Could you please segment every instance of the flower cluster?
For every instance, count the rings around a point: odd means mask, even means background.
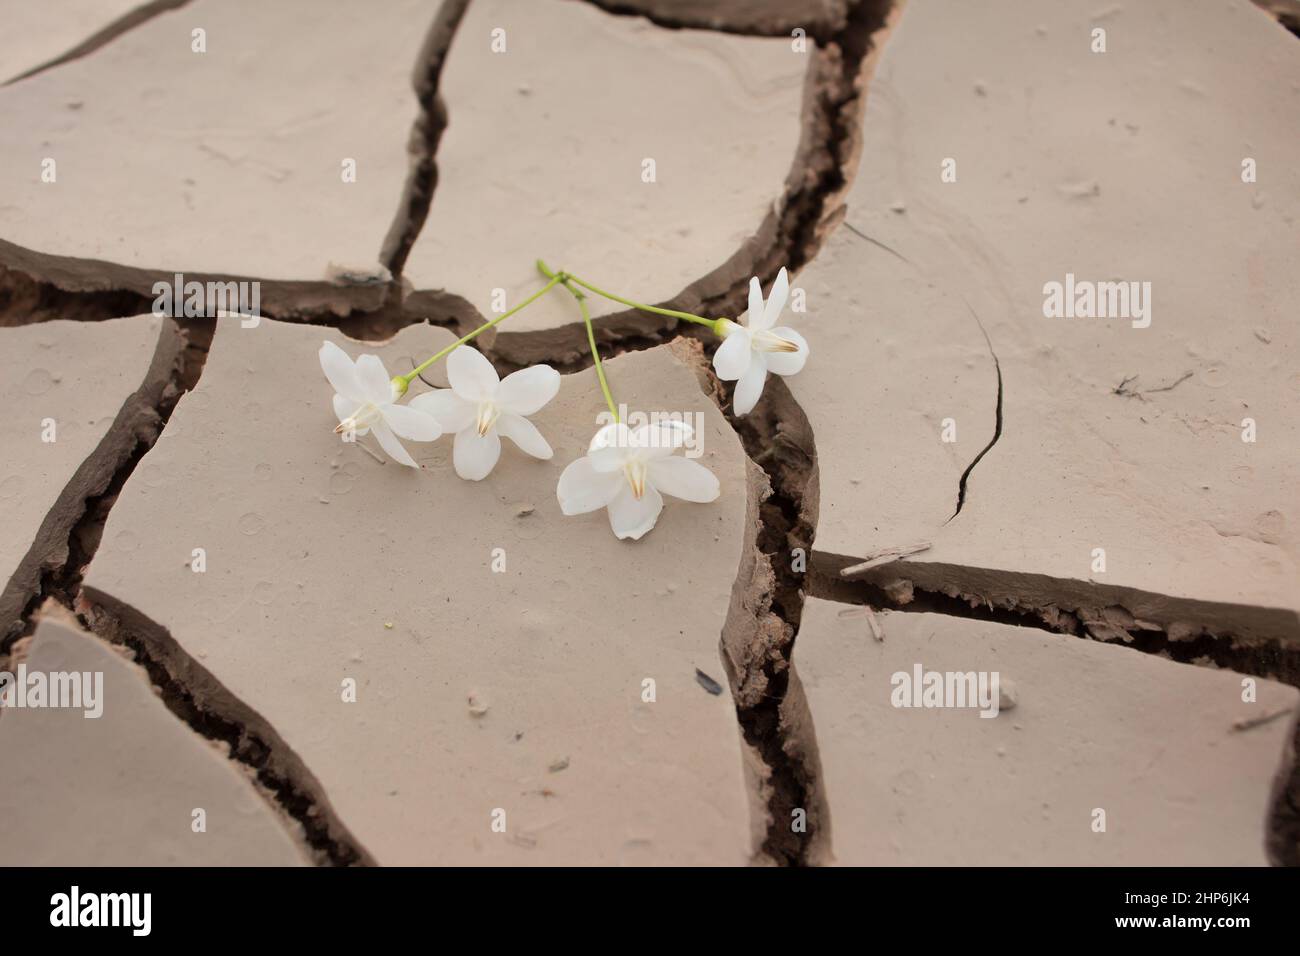
[[[412,469],[419,467],[401,441],[429,442],[453,432],[453,468],[461,478],[477,482],[489,476],[501,457],[501,436],[510,439],[523,453],[546,461],[554,456],[549,442],[529,419],[554,398],[560,388],[560,374],[548,365],[531,366],[501,378],[486,357],[465,344],[482,332],[514,314],[559,284],[572,293],[581,310],[602,392],[615,420],[593,436],[586,455],[569,464],[558,479],[557,498],[565,516],[606,509],[612,530],[619,539],[640,539],[656,525],[666,495],[690,502],[711,503],[721,494],[718,478],[696,460],[673,454],[690,444],[694,430],[684,422],[668,421],[631,428],[620,422],[595,345],[595,335],[580,287],[632,307],[708,326],[723,340],[712,361],[719,380],[736,382],[732,410],[739,416],[752,412],[762,393],[768,372],[789,376],[803,369],[809,349],[801,334],[776,323],[790,295],[787,271],[782,267],[765,302],[757,276],[750,281],[748,312],[742,321],[712,319],[641,304],[608,293],[566,272],[554,273],[539,262],[537,267],[551,282],[517,307],[485,324],[404,376],[390,377],[379,357],[366,353],[354,361],[337,345],[325,341],[319,352],[320,365],[334,390],[333,407],[339,423],[334,430],[350,441],[371,433],[389,458]],[[400,405],[412,381],[424,369],[445,355],[449,388],[427,391]]]
[[[413,398],[407,405],[396,404],[407,388],[402,378],[389,378],[380,358],[372,354],[363,355],[354,362],[336,344],[326,341],[319,351],[321,365],[336,393],[332,404],[340,422],[334,431],[354,439],[372,431],[384,451],[396,462],[414,468],[419,467],[398,439],[430,442],[454,431],[453,464],[458,475],[465,480],[482,480],[493,470],[501,454],[500,434],[508,437],[525,453],[541,459],[550,459],[554,453],[542,435],[525,416],[537,412],[559,392],[560,374],[547,365],[534,366],[514,373],[501,380],[489,361],[475,349],[457,348],[447,360],[448,389],[436,389]]]

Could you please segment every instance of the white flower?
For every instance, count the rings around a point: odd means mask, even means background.
[[[376,354],[363,354],[355,362],[338,346],[326,340],[319,351],[320,364],[328,380],[335,390],[333,406],[340,423],[334,431],[339,434],[350,432],[359,437],[372,431],[385,452],[394,460],[409,467],[419,467],[407,452],[397,437],[415,441],[433,441],[440,437],[443,429],[432,416],[410,407],[395,404],[401,393]]]
[[[446,432],[455,432],[453,462],[456,473],[463,479],[478,481],[486,477],[496,465],[501,451],[500,434],[510,439],[522,450],[538,459],[551,459],[553,451],[543,436],[525,416],[536,413],[557,394],[562,376],[546,364],[525,368],[500,379],[490,362],[477,350],[463,346],[451,352],[447,360],[447,373],[451,388],[436,390],[419,395],[411,400],[411,406],[434,417]]]
[[[618,539],[639,539],[654,527],[663,506],[662,493],[688,501],[703,503],[714,501],[721,493],[717,477],[699,462],[672,453],[687,444],[694,430],[683,422],[669,421],[630,429],[623,423],[608,425],[599,430],[590,443],[588,454],[567,466],[558,481],[557,496],[564,515],[578,515],[607,507],[611,527]]]
[[[786,269],[781,267],[765,305],[758,277],[751,278],[747,319],[744,325],[725,319],[721,323],[724,340],[714,355],[713,364],[719,379],[736,382],[733,405],[735,415],[745,415],[753,409],[760,398],[768,371],[784,376],[796,374],[803,368],[809,353],[808,345],[801,335],[788,327],[773,327],[788,299],[789,285]]]

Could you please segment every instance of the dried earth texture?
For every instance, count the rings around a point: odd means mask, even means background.
[[[434,9],[424,0],[395,0],[378,5],[333,6],[327,16],[308,0],[264,4],[253,0],[198,0],[156,15],[88,55],[0,89],[0,177],[6,184],[0,263],[70,290],[130,289],[144,294],[179,271],[191,279],[261,279],[261,307],[277,313],[378,305],[390,276],[380,252],[396,216],[410,164],[406,146],[419,105],[412,92],[412,72]]]
[[[5,785],[0,790],[0,816],[23,825],[7,827],[0,849],[0,866],[297,866],[308,860],[292,828],[259,792],[243,768],[178,722],[159,699],[144,670],[96,638],[79,630],[74,618],[56,608],[46,613],[21,655],[29,682],[35,675],[70,674],[95,698],[69,697],[81,706],[59,708],[7,707],[0,709],[0,766],[5,767]]]
[[[635,545],[612,537],[604,513],[565,518],[553,494],[561,469],[584,452],[602,407],[593,371],[565,377],[559,397],[532,419],[557,452],[547,463],[506,448],[494,473],[481,483],[463,481],[451,470],[449,442],[411,446],[423,470],[384,463],[338,438],[316,354],[323,336],[359,350],[337,333],[267,321],[254,331],[222,319],[198,388],[181,399],[163,436],[122,491],[86,579],[87,598],[135,634],[200,703],[270,739],[282,769],[348,830],[368,859],[384,863],[744,863],[755,850],[745,779],[746,755],[728,694],[709,694],[696,680],[696,669],[722,677],[719,644],[746,540],[747,465],[739,441],[688,370],[666,348],[617,359],[607,372],[620,393],[641,407],[703,414],[703,461],[722,480],[723,497],[712,506],[670,502],[653,534]],[[393,371],[451,341],[443,330],[414,326],[377,351]],[[200,510],[192,505],[197,480],[215,489]],[[191,570],[193,548],[205,549],[206,572]]]
[[[0,84],[11,83],[60,61],[76,57],[99,47],[157,8],[177,5],[180,0],[170,3],[147,3],[140,0],[53,0],[37,4],[25,3],[20,0],[5,0],[0,5],[0,17],[6,26],[0,37]]]
[[[1097,21],[1108,31],[1108,52],[1091,53],[1087,11],[1023,3],[1000,6],[996,25],[977,4],[909,3],[872,80],[864,124],[864,158],[842,225],[798,282],[807,290],[813,335],[828,343],[823,374],[792,379],[793,395],[808,412],[821,452],[819,552],[849,558],[923,539],[934,547],[906,564],[872,571],[875,584],[904,576],[923,589],[971,594],[1000,603],[1091,612],[1111,606],[1167,632],[1300,641],[1295,484],[1300,452],[1294,409],[1297,400],[1294,241],[1300,175],[1292,162],[1300,59],[1294,41],[1246,2],[1128,5]],[[1068,281],[1148,282],[1147,317],[1045,318],[1045,283]],[[1257,162],[1259,182],[1242,182],[1243,158]],[[1216,117],[1214,137],[1205,136],[1207,112]],[[860,408],[887,410],[863,422]],[[942,180],[950,158],[956,181]]]
[[[789,37],[797,30],[803,31],[803,35],[812,36],[835,32],[845,27],[853,3],[849,0],[708,0],[589,0],[598,6],[611,12],[641,15],[660,25],[672,28],[695,27],[751,35],[767,35]]]
[[[72,712],[13,711],[0,718],[0,758],[18,768],[0,844],[24,861],[396,864],[1300,864],[1300,767],[1294,759],[1300,662],[1295,236],[1300,48],[1284,28],[1292,0],[1068,4],[913,1],[399,0],[377,5],[198,0],[86,6],[70,2],[23,6],[0,66],[0,394],[5,403],[0,671],[31,661],[104,670],[111,689],[100,721]],[[654,531],[637,543],[615,540],[603,512],[564,518],[554,495],[560,470],[585,451],[603,408],[580,313],[562,288],[476,341],[502,373],[543,361],[564,372],[558,397],[532,418],[556,453],[536,461],[510,444],[482,483],[455,477],[451,438],[407,445],[420,469],[389,463],[370,438],[341,443],[316,354],[322,340],[378,355],[395,374],[538,289],[536,256],[619,293],[716,317],[743,313],[749,277],[794,276],[788,321],[812,343],[811,361],[739,419],[711,367],[712,333],[589,296],[613,394],[635,411],[692,413],[723,495],[708,506],[670,500]],[[1000,675],[1009,696],[995,719],[961,707],[894,707],[892,674],[915,670]],[[155,281],[257,280],[264,319],[150,317]],[[141,853],[74,827],[65,841],[28,839],[82,808],[89,793],[137,830]],[[1103,284],[1101,318],[1045,315],[1052,283]],[[411,391],[447,384],[439,363]],[[191,828],[194,807],[209,811],[202,843]]]
[[[485,319],[517,303],[536,288],[535,258],[573,270],[615,290],[635,289],[643,302],[677,300],[689,308],[748,278],[759,251],[772,243],[785,184],[801,147],[801,103],[814,45],[799,53],[785,40],[659,29],[640,17],[616,16],[572,0],[474,0],[461,24],[443,66],[439,95],[449,118],[435,154],[438,184],[427,219],[406,263],[405,276],[417,289],[440,288],[466,299]],[[586,341],[570,301],[558,296],[538,303],[501,330],[494,348],[508,358]],[[596,297],[589,302],[596,317],[624,311],[623,306]],[[642,315],[629,322],[643,335],[655,329],[658,319]],[[580,51],[567,70],[555,66]]]
[[[885,640],[875,640],[862,610],[814,599],[805,605],[796,657],[816,729],[830,822],[828,843],[819,848],[818,860],[843,865],[1073,865],[1138,866],[1263,865],[1269,804],[1289,767],[1281,762],[1295,727],[1296,688],[1259,679],[1255,702],[1242,702],[1242,674],[1172,662],[1119,647],[1000,624],[932,614],[881,613],[878,622]],[[927,672],[999,672],[1002,693],[1016,699],[1014,706],[985,719],[979,709],[897,707],[890,704],[899,672],[910,682],[917,663]],[[1250,727],[1256,718],[1282,713],[1281,718]]]
[[[0,443],[6,452],[0,475],[0,576],[6,582],[0,598],[0,638],[7,638],[22,630],[24,609],[42,590],[42,575],[60,569],[70,560],[69,535],[83,514],[86,500],[104,492],[119,467],[126,463],[139,443],[151,441],[161,423],[157,408],[176,368],[181,345],[178,329],[170,320],[140,315],[91,325],[62,321],[0,331],[0,406],[8,410],[0,424]]]

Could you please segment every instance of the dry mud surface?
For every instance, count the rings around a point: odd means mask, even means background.
[[[1300,46],[1272,14],[1242,0],[1081,5],[944,0],[679,3],[675,0],[402,0],[374,5],[196,1],[26,6],[0,52],[0,438],[0,670],[103,672],[104,712],[0,706],[2,862],[96,864],[1266,865],[1300,863],[1300,775],[1293,760],[1300,674],[1296,225]],[[791,269],[790,321],[812,344],[806,369],[768,384],[754,412],[740,417],[709,363],[718,340],[700,328],[588,296],[613,392],[638,408],[691,414],[722,495],[707,505],[670,499],[653,532],[634,543],[611,536],[605,512],[565,517],[554,493],[562,469],[584,453],[604,407],[579,310],[562,288],[476,342],[503,374],[542,361],[563,372],[557,397],[531,418],[555,452],[539,461],[509,443],[485,481],[456,477],[450,438],[407,445],[419,468],[388,461],[371,436],[340,443],[317,353],[325,340],[399,374],[538,289],[535,257],[642,301],[732,319],[746,311],[748,280]],[[184,278],[259,282],[262,318],[150,315],[154,285]],[[1046,316],[1046,285],[1077,281],[1151,284],[1122,316]],[[929,673],[1000,679],[987,704],[899,700]],[[440,362],[410,392],[448,385]]]

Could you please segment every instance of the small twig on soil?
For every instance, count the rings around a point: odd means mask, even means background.
[[[878,642],[883,642],[885,638],[883,630],[873,609],[868,605],[864,605],[867,621],[873,637]]]
[[[897,547],[884,548],[867,554],[862,562],[842,569],[840,573],[841,577],[848,577],[860,572],[879,565],[889,563],[932,548],[930,542],[919,542],[914,544]]]

